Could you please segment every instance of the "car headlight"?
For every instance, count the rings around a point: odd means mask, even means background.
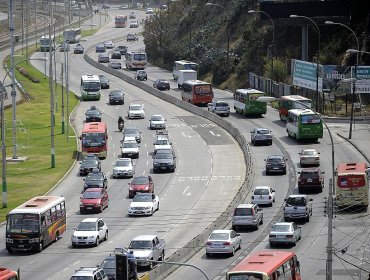
[[[96,237],[93,235],[88,237],[90,239],[94,239]]]
[[[154,162],[154,165],[159,165],[159,163],[158,162]]]
[[[6,243],[13,243],[13,239],[9,238],[6,238]]]

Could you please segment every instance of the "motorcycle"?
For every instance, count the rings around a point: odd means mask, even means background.
[[[125,123],[121,122],[119,123],[118,124],[118,129],[122,132],[124,125],[124,124]]]

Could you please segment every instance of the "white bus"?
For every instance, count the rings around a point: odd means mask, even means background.
[[[132,69],[137,70],[141,70],[145,68],[147,64],[147,57],[146,53],[142,52],[135,52],[131,51],[133,52],[127,52],[126,57],[126,68],[131,70]]]
[[[173,71],[173,77],[175,81],[177,81],[179,77],[179,70],[192,70],[197,71],[198,69],[198,64],[196,64],[196,63],[184,60],[179,60],[181,61],[176,61],[174,62]]]
[[[80,87],[82,99],[83,101],[88,100],[100,100],[101,94],[100,89],[101,91],[101,86],[99,77],[100,76],[96,75],[87,74],[82,76],[81,79]]]
[[[80,41],[81,37],[81,29],[79,28],[76,28],[72,29],[68,29],[64,30],[63,34],[64,40],[69,42],[70,43],[76,43]]]
[[[51,48],[52,52],[54,50],[55,42],[54,36],[49,37],[49,35],[43,35],[40,39],[40,52],[46,52],[50,51]]]

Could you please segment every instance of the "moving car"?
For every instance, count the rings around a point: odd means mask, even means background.
[[[168,136],[166,135],[157,134],[155,142],[153,143],[154,147],[154,153],[155,155],[157,151],[163,149],[172,149],[172,144],[168,138]]]
[[[71,237],[72,247],[82,246],[86,246],[90,245],[97,246],[99,245],[101,241],[108,239],[108,229],[105,223],[102,218],[84,218],[75,229]]]
[[[164,79],[158,79],[154,81],[153,86],[155,88],[159,90],[170,90],[170,85],[168,81]]]
[[[99,53],[105,52],[106,50],[105,46],[103,44],[100,44],[96,45],[96,52]]]
[[[129,27],[132,28],[138,28],[139,26],[139,24],[137,20],[131,20],[130,23]]]
[[[120,51],[115,51],[111,53],[111,59],[121,59],[121,55]]]
[[[137,70],[135,74],[134,75],[134,79],[141,80],[147,80],[147,72],[144,70]]]
[[[266,170],[266,175],[270,175],[272,173],[279,173],[286,174],[286,163],[287,159],[282,155],[269,155],[266,160],[265,158],[266,164],[265,166]]]
[[[116,160],[116,161],[113,165],[113,172],[112,174],[113,178],[129,177],[133,177],[135,173],[134,166],[134,165],[131,158],[120,158]]]
[[[272,206],[273,202],[275,202],[275,190],[268,186],[256,186],[252,191],[251,203],[259,205],[267,205]]]
[[[129,119],[140,118],[144,119],[145,118],[145,114],[143,105],[139,104],[131,103],[128,109],[128,117]]]
[[[90,279],[94,279],[107,280],[109,279],[107,275],[103,269],[99,267],[81,267],[80,269],[75,272],[72,276],[70,280]]]
[[[320,168],[305,168],[298,172],[298,174],[300,174],[298,178],[298,193],[302,193],[306,191],[315,191],[322,192],[322,191],[324,187],[324,176],[325,172],[322,172]]]
[[[153,263],[147,260],[158,260],[163,261],[165,254],[165,248],[166,244],[164,239],[160,239],[155,235],[139,235],[134,238],[130,243],[128,249],[133,252],[135,258],[138,266],[148,266],[150,270],[153,266]]]
[[[136,16],[135,12],[130,12],[129,17],[131,19],[135,19],[136,17]]]
[[[91,122],[101,122],[101,117],[102,113],[101,112],[96,106],[92,105],[85,113],[85,121],[86,123]]]
[[[110,83],[108,79],[105,77],[107,76],[105,76],[101,74],[100,76],[99,74],[100,86],[101,84],[101,89],[109,89],[110,87]]]
[[[106,53],[100,53],[98,56],[98,62],[101,63],[108,63],[109,61],[109,55]]]
[[[317,149],[304,149],[299,153],[300,157],[300,163],[301,167],[308,165],[314,165],[319,166],[320,164],[320,153],[315,150]]]
[[[109,103],[110,105],[119,104],[124,104],[124,92],[123,94],[122,90],[112,90],[114,91],[110,91],[109,96]]]
[[[102,172],[98,170],[92,170],[94,171],[90,172],[84,180],[85,181],[84,184],[83,189],[84,191],[89,188],[102,188],[107,189],[107,185],[108,183],[106,175]]]
[[[113,41],[109,40],[104,42],[104,47],[108,49],[113,49],[114,48],[114,44]]]
[[[286,244],[294,246],[296,245],[297,241],[301,239],[301,229],[296,223],[292,222],[278,222],[273,225],[271,230],[269,234],[269,241],[270,247],[272,247],[279,244]]]
[[[129,198],[133,198],[138,192],[143,193],[154,193],[154,184],[153,180],[151,176],[136,176],[138,177],[134,177],[132,181],[129,184]]]
[[[208,111],[216,114],[220,116],[229,116],[230,112],[230,108],[229,104],[225,101],[214,101],[210,103],[208,103]]]
[[[138,41],[138,35],[135,33],[128,33],[126,39],[127,37],[127,41]]]
[[[306,195],[298,194],[291,194],[293,195],[289,195],[287,199],[285,199],[285,204],[283,212],[284,214],[284,221],[287,222],[291,220],[304,219],[309,223],[310,217],[312,214],[312,199],[308,198]]]
[[[240,234],[232,230],[214,230],[209,236],[205,246],[206,250],[206,256],[209,257],[213,254],[231,254],[231,256],[234,256],[236,250],[241,249],[241,245],[242,241]]]
[[[121,157],[124,158],[139,158],[139,146],[136,140],[127,140],[125,141],[124,141],[121,147]]]
[[[120,61],[121,60],[114,59],[110,59],[108,64],[108,68],[109,67],[113,69],[122,69],[122,65]]]
[[[89,212],[97,212],[101,213],[104,209],[108,207],[109,201],[109,197],[107,191],[103,188],[89,188],[84,191],[84,192],[80,199],[80,213],[83,214]]]
[[[121,55],[126,55],[127,51],[127,47],[122,45],[120,45],[116,47],[115,50],[120,52]]]
[[[140,143],[141,141],[141,132],[138,128],[134,127],[126,127],[123,132],[123,139],[124,141],[126,137],[134,137],[137,142]]]
[[[255,146],[258,144],[265,144],[272,145],[272,137],[271,132],[269,129],[265,128],[261,128],[257,127],[258,128],[254,128],[250,133],[251,133],[251,141]]]
[[[170,172],[174,172],[176,168],[176,157],[173,152],[162,153],[158,152],[159,150],[157,152],[153,157],[153,172],[155,173],[161,171],[165,171],[169,170]]]
[[[70,51],[70,47],[68,43],[67,42],[63,42],[59,47],[59,51],[61,52],[65,52],[65,51],[69,52]]]
[[[96,169],[100,171],[101,169],[101,163],[99,158],[97,158],[94,154],[94,157],[90,156],[85,156],[81,162],[80,165],[79,172],[80,176],[84,176]]]
[[[165,120],[163,116],[158,114],[154,115],[152,115],[149,121],[149,125],[150,129],[165,129],[166,127]]]
[[[239,204],[234,210],[233,216],[232,219],[232,229],[235,230],[240,227],[254,227],[257,231],[259,226],[263,224],[263,213],[261,208],[256,204]]]
[[[84,47],[79,43],[78,42],[74,48],[74,54],[83,54],[84,52]]]
[[[151,15],[155,13],[154,12],[153,8],[147,8],[146,13],[147,15]]]
[[[129,206],[128,213],[129,216],[136,215],[152,215],[155,211],[159,210],[159,197],[153,193],[136,193],[136,194]]]

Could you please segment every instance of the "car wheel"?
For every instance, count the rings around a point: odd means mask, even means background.
[[[158,201],[157,210],[158,212],[159,209],[159,203]]]
[[[309,214],[306,219],[306,222],[309,222],[310,220]]]
[[[12,255],[13,251],[10,247],[6,247],[6,249],[10,255],[11,253]]]
[[[106,242],[108,239],[108,231],[106,231],[104,239]]]
[[[231,257],[232,256],[236,255],[235,254],[235,247],[232,247]]]
[[[241,241],[240,239],[238,249],[241,249]]]
[[[270,173],[266,168],[266,175],[269,175]]]
[[[162,261],[164,261],[165,257],[165,255],[164,251],[162,251],[161,256],[159,260]]]
[[[263,223],[263,218],[262,218],[259,224],[262,225]]]
[[[259,224],[260,223],[256,224],[255,229],[256,230],[260,229],[259,228]]]
[[[103,211],[103,206],[101,204],[99,208],[99,213],[102,213]]]
[[[99,244],[99,237],[97,237],[94,245],[96,248]]]
[[[296,239],[294,239],[292,243],[292,246],[295,247],[296,245]]]
[[[150,216],[152,216],[154,212],[154,209],[152,207],[151,211]]]

